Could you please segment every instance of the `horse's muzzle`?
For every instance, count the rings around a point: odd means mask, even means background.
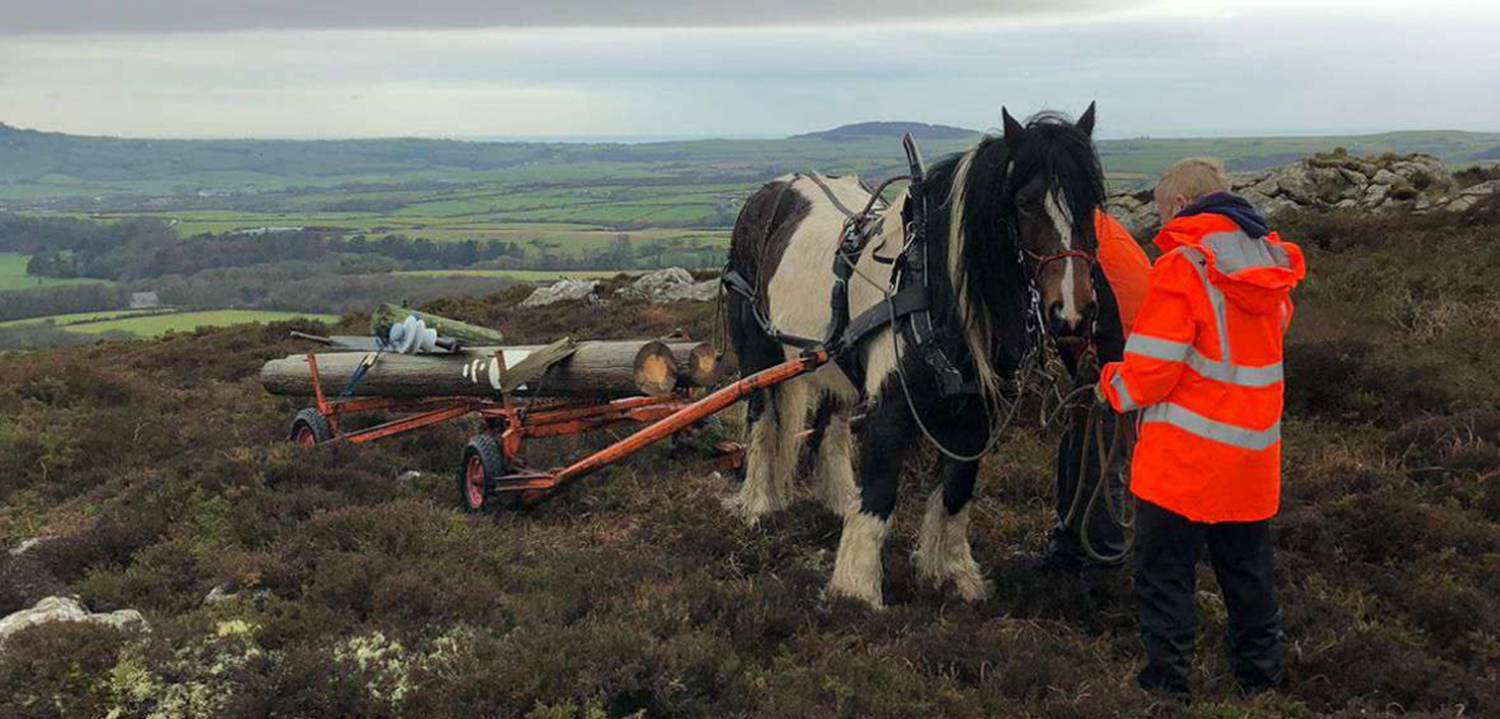
[[[1097,311],[1097,306],[1092,303],[1084,305],[1074,312],[1070,313],[1065,309],[1064,302],[1052,302],[1047,309],[1046,316],[1050,333],[1057,338],[1084,337],[1093,325]]]

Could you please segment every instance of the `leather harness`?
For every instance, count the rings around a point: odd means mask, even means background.
[[[962,373],[938,341],[941,319],[934,317],[926,235],[928,200],[922,186],[927,176],[920,151],[910,133],[902,138],[911,174],[890,178],[873,191],[867,204],[859,213],[851,213],[835,200],[834,205],[847,216],[833,263],[834,282],[831,293],[832,322],[821,340],[783,333],[770,322],[761,305],[760,289],[732,267],[726,267],[720,279],[727,290],[743,296],[750,304],[757,323],[771,339],[783,345],[805,349],[828,347],[839,365],[857,386],[863,389],[864,369],[859,352],[852,351],[870,337],[890,325],[898,325],[907,343],[934,370],[942,396],[978,394],[978,382]],[[890,291],[885,299],[851,318],[849,310],[848,283],[878,224],[876,210],[881,194],[892,182],[910,180],[903,214],[903,247],[895,258],[874,257],[875,261],[894,264]],[[778,195],[769,216],[773,220],[782,198]],[[826,194],[833,194],[814,176]]]

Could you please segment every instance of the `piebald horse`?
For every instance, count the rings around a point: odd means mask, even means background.
[[[904,455],[926,435],[944,448],[937,471],[943,482],[929,498],[913,562],[922,577],[940,587],[950,582],[964,601],[980,601],[992,590],[970,552],[967,524],[978,463],[998,415],[1002,388],[1010,386],[1038,339],[1029,326],[1040,324],[1057,339],[1090,333],[1096,311],[1090,277],[1095,246],[1093,219],[1105,196],[1103,174],[1092,142],[1093,104],[1074,124],[1057,113],[1041,113],[1022,125],[1002,108],[1003,137],[986,136],[974,148],[933,165],[915,197],[910,189],[877,216],[872,238],[857,259],[848,292],[851,316],[886,300],[893,271],[890,259],[902,252],[905,219],[925,199],[925,248],[936,343],[979,391],[942,397],[937,374],[897,328],[888,326],[851,350],[859,354],[862,378],[831,362],[810,375],[754,393],[749,399],[745,480],[725,505],[751,522],[789,505],[798,466],[799,437],[816,405],[811,441],[814,494],[845,521],[828,592],[883,607],[881,551],[890,525]],[[847,215],[866,206],[872,194],[857,178],[798,173],[770,181],[747,200],[733,229],[729,265],[757,289],[755,299],[730,292],[726,311],[730,338],[746,374],[787,360],[799,351],[775,340],[756,317],[758,311],[778,333],[821,338],[832,320],[833,261]],[[851,409],[862,403],[864,419],[858,431],[859,475],[857,484],[852,459]]]

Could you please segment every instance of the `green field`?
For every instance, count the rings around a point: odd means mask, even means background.
[[[596,260],[627,245],[635,258],[621,267],[717,265],[743,199],[769,179],[790,172],[854,173],[873,181],[906,172],[897,136],[807,137],[759,140],[707,140],[634,144],[460,142],[414,139],[308,142],[256,141],[140,141],[43,133],[0,127],[0,203],[12,211],[113,221],[147,216],[171,223],[179,237],[306,226],[376,239],[393,235],[447,242],[498,240],[514,244],[524,256],[509,264],[531,268],[577,265],[601,267]],[[1231,138],[1141,138],[1098,141],[1098,151],[1112,185],[1145,183],[1176,159],[1192,155],[1221,156],[1232,171],[1252,171],[1341,146],[1356,154],[1426,152],[1457,166],[1500,158],[1500,133],[1429,131],[1346,136]],[[972,146],[979,135],[921,142],[930,162]],[[0,289],[38,284],[24,275],[25,258],[0,259]]]
[[[240,310],[218,310],[214,311],[172,313],[130,317],[120,319],[74,325],[69,327],[69,331],[91,334],[98,334],[113,330],[126,332],[142,337],[156,337],[171,331],[189,331],[201,327],[213,327],[249,323],[264,323],[302,318],[330,322],[338,321],[338,317],[329,315],[313,315],[298,313]]]
[[[105,280],[87,279],[59,279],[39,277],[28,275],[26,271],[31,256],[12,252],[0,252],[0,291],[29,289],[42,287],[86,283],[101,283]]]
[[[159,310],[143,309],[139,310],[114,310],[57,315],[0,322],[0,328],[37,324],[50,323],[58,327],[72,327],[76,325],[155,314],[171,314],[173,310]]]
[[[609,279],[621,274],[638,275],[645,271],[593,270],[420,270],[398,272],[393,274],[422,277],[452,277],[456,276],[508,278],[525,282],[547,282],[565,279]]]

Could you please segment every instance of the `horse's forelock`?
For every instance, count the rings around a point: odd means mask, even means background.
[[[1090,137],[1058,114],[1043,113],[1031,118],[1014,148],[1000,137],[987,137],[968,153],[935,165],[930,179],[933,190],[943,193],[949,259],[948,272],[955,299],[952,317],[961,323],[982,382],[991,393],[999,390],[999,372],[1017,368],[1030,343],[1023,321],[991,322],[991,318],[1020,318],[1029,310],[1029,283],[1010,229],[1015,207],[1015,193],[1039,174],[1047,179],[1047,186],[1063,190],[1073,221],[1082,236],[1092,238],[1093,210],[1103,204],[1105,193],[1103,174]],[[989,360],[998,355],[1000,367]]]
[[[1066,117],[1058,113],[1043,112],[1029,119],[1023,136],[1014,153],[1014,168],[1008,180],[1012,192],[1038,176],[1044,177],[1048,187],[1061,189],[1066,197],[1075,227],[1084,237],[1092,237],[1093,210],[1103,204],[1106,192],[1103,172],[1091,137],[1071,124]]]

